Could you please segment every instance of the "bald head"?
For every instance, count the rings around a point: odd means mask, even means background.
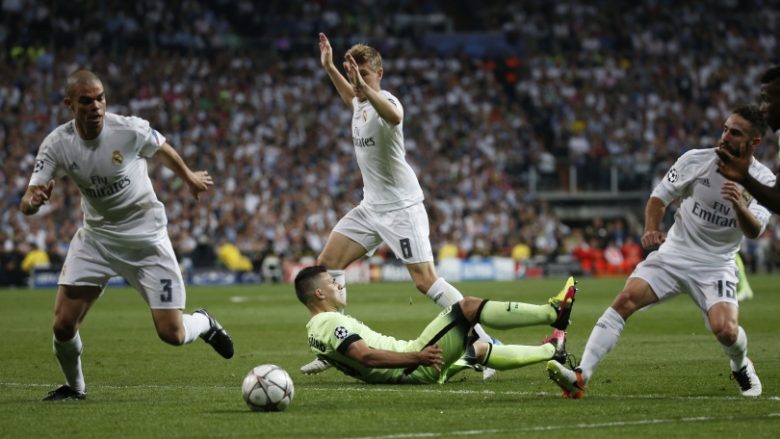
[[[72,73],[67,77],[66,88],[66,95],[71,98],[75,98],[74,93],[77,87],[82,86],[93,86],[98,85],[102,87],[102,81],[92,71],[81,69]]]
[[[106,106],[105,94],[102,82],[95,74],[87,70],[78,70],[68,76],[66,84],[66,95],[62,101],[72,112],[77,130],[83,139],[88,140],[96,138],[102,130]]]

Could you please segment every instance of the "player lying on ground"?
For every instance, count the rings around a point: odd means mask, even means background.
[[[503,302],[467,297],[441,312],[414,341],[399,340],[379,333],[343,312],[347,302],[342,287],[323,265],[304,268],[295,278],[295,288],[298,299],[310,310],[311,318],[307,325],[309,345],[312,351],[346,374],[368,383],[441,383],[462,367],[457,363],[461,358],[472,364],[478,364],[499,370],[508,370],[556,358],[563,361],[565,357],[565,331],[568,325],[576,291],[574,279],[570,277],[560,292],[543,305],[535,305],[518,302]],[[505,329],[544,324],[549,324],[555,328],[553,335],[540,346],[498,345],[480,341],[470,343],[473,326],[478,323],[497,329]]]

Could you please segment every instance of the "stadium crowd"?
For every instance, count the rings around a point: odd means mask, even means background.
[[[375,45],[386,56],[383,85],[404,104],[407,156],[425,189],[434,246],[445,254],[550,258],[573,254],[588,272],[626,272],[636,256],[638,225],[620,218],[564,224],[537,190],[570,190],[570,169],[577,170],[577,191],[607,190],[612,169],[617,170],[619,189],[649,193],[656,179],[684,149],[714,146],[723,118],[736,103],[757,100],[757,78],[780,51],[776,35],[760,30],[779,27],[780,1],[768,0],[696,2],[650,1],[491,2],[478,8],[472,2],[406,1],[355,2],[332,0],[294,2],[206,1],[69,2],[5,0],[0,7],[0,237],[2,256],[1,283],[20,283],[31,265],[60,263],[80,218],[78,191],[70,181],[58,181],[51,202],[36,216],[24,219],[18,209],[38,147],[46,133],[71,117],[62,103],[64,77],[78,67],[87,67],[102,75],[110,111],[144,117],[169,140],[193,169],[208,169],[216,181],[215,189],[195,202],[180,182],[159,165],[149,171],[168,212],[170,237],[181,259],[196,267],[221,263],[236,269],[256,269],[267,254],[289,259],[318,254],[335,222],[360,199],[362,186],[348,130],[350,113],[341,106],[319,65],[316,36],[319,30],[330,35],[337,57],[356,41]],[[780,239],[780,228],[773,226],[763,239],[747,246],[770,262]],[[777,166],[777,139],[770,134],[759,151],[760,159],[773,169]]]

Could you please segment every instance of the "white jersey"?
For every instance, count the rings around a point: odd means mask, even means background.
[[[651,196],[661,199],[666,205],[678,198],[683,200],[675,215],[675,220],[658,252],[663,253],[672,253],[692,260],[730,263],[734,259],[744,235],[737,223],[736,214],[731,202],[725,199],[721,194],[721,189],[726,180],[717,170],[717,156],[714,148],[691,150],[679,157],[665,177],[652,192]],[[759,222],[763,231],[770,217],[770,212],[749,195],[748,191],[743,191],[743,195],[752,214]],[[774,186],[775,177],[767,167],[753,158],[749,171],[751,175],[764,185]]]
[[[157,198],[148,174],[146,158],[151,157],[165,142],[165,138],[150,126],[145,119],[105,113],[103,128],[99,136],[92,140],[85,140],[80,137],[72,120],[58,127],[43,140],[37,156],[30,185],[45,185],[49,180],[66,175],[75,183],[81,194],[81,204],[84,214],[84,229],[98,240],[134,247],[150,243],[155,243],[167,237],[167,220],[163,205]]]
[[[356,98],[352,99],[353,110],[352,127],[353,142],[364,185],[363,204],[373,211],[388,211],[404,208],[423,201],[424,197],[421,187],[415,174],[411,167],[406,161],[403,134],[403,123],[394,126],[381,118],[368,100],[361,102]],[[383,90],[379,92],[399,109],[403,118],[403,108],[399,101],[391,94]]]

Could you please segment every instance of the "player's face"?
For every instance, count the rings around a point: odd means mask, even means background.
[[[368,86],[377,91],[381,90],[380,89],[380,81],[382,77],[383,73],[383,69],[380,68],[378,71],[373,70],[368,63],[358,64],[358,70]],[[353,86],[353,90],[357,97],[360,101],[367,99],[364,93]]]
[[[346,296],[342,285],[338,283],[334,277],[329,274],[325,273],[322,276],[324,285],[321,286],[322,291],[331,303],[340,309],[346,307]]]
[[[105,94],[103,86],[99,81],[86,84],[78,84],[74,85],[69,96],[65,98],[65,103],[71,110],[77,126],[82,136],[87,139],[92,139],[98,136],[102,130],[106,106]]]
[[[740,145],[747,143],[750,151],[753,149],[749,147],[755,138],[750,134],[752,130],[752,126],[747,120],[736,114],[731,114],[724,124],[721,137],[718,147],[727,149],[731,154],[738,155]]]
[[[773,131],[780,130],[780,81],[775,81],[770,84],[764,84],[761,86],[760,105],[760,110],[769,125]]]

